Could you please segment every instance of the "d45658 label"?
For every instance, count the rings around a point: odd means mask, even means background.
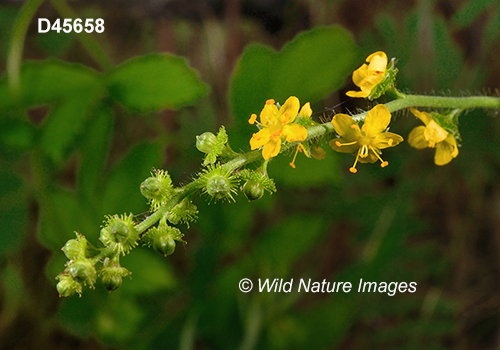
[[[96,32],[97,33],[103,33],[105,29],[104,24],[104,20],[101,18],[96,19],[90,18],[83,20],[79,18],[74,19],[66,18],[62,20],[59,18],[55,20],[52,24],[47,18],[38,18],[38,33],[46,33],[50,31],[55,31],[60,34],[61,30],[65,33],[72,33],[70,32],[80,33],[84,30],[88,33]]]

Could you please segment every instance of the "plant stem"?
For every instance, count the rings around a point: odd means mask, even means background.
[[[21,9],[13,27],[9,50],[6,63],[8,80],[12,94],[15,98],[19,98],[20,94],[20,71],[23,49],[27,31],[30,23],[37,10],[44,1],[45,0],[28,0]]]

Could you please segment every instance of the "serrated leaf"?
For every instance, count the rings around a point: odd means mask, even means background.
[[[87,121],[91,116],[95,109],[95,107],[102,95],[102,90],[91,89],[86,91],[82,90],[70,98],[66,99],[53,109],[49,114],[42,127],[40,141],[43,151],[57,164],[62,163],[71,149],[71,147],[75,145],[76,139],[79,135],[83,133]]]
[[[102,83],[99,74],[93,70],[80,64],[69,63],[53,59],[42,61],[31,61],[27,62],[22,66],[20,75],[21,85],[21,102],[25,107],[29,107],[42,104],[46,104],[59,101],[71,96],[78,96],[82,90],[88,91],[90,90],[99,89]],[[0,108],[12,108],[15,104],[15,100],[10,93],[6,76],[0,80]]]
[[[187,65],[183,58],[164,54],[153,54],[134,58],[117,67],[110,72],[108,78],[108,85],[111,96],[126,107],[140,112],[155,111],[165,109],[176,109],[193,102],[206,93],[207,88],[199,79],[195,71]]]

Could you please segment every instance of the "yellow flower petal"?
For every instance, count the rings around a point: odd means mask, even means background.
[[[431,120],[427,125],[424,132],[424,136],[429,143],[434,145],[445,140],[447,137],[449,133],[446,131],[433,120]]]
[[[356,86],[360,87],[364,85],[363,83],[366,78],[368,75],[369,74],[368,65],[364,64],[362,66],[353,72],[352,80]]]
[[[432,120],[432,116],[429,113],[425,112],[421,112],[414,108],[410,108],[410,111],[426,125],[428,125],[431,120]]]
[[[310,118],[312,114],[312,110],[308,101],[301,109],[299,113],[300,116],[304,118]]]
[[[269,142],[271,135],[271,131],[267,128],[265,128],[256,133],[254,133],[250,141],[251,150],[253,150],[259,148]]]
[[[403,141],[403,139],[400,135],[390,132],[386,132],[380,134],[371,141],[371,146],[372,146],[378,149],[383,149],[396,146]]]
[[[302,126],[297,124],[292,123],[290,124],[284,125],[282,130],[282,134],[288,142],[302,141],[306,139],[307,137],[307,130],[306,128]]]
[[[283,105],[279,110],[279,120],[284,124],[290,123],[294,121],[298,114],[300,106],[300,103],[298,98],[294,96],[292,96],[287,99]]]
[[[346,94],[347,96],[356,98],[359,97],[364,98],[369,96],[371,91],[371,89],[366,90],[368,91],[350,91],[346,92]]]
[[[370,110],[368,114],[365,119],[365,122],[361,130],[370,138],[374,138],[385,130],[386,130],[391,120],[391,115],[388,108],[384,104],[379,104]]]
[[[279,139],[273,139],[275,140],[271,140],[264,145],[263,147],[262,154],[264,159],[266,160],[272,157],[274,157],[278,155],[281,147],[281,140]]]
[[[261,124],[265,126],[274,123],[278,114],[278,109],[273,99],[268,99],[270,100],[267,100],[265,105],[260,114],[260,116]]]
[[[379,51],[372,54],[367,57],[366,61],[369,62],[368,69],[368,70],[377,72],[384,73],[386,69],[388,60],[386,55],[384,51]]]
[[[341,136],[351,138],[351,140],[357,139],[357,138],[361,137],[361,132],[360,134],[359,128],[355,120],[349,116],[345,114],[341,113],[334,115],[331,122],[337,134]]]
[[[310,152],[312,156],[313,157],[318,160],[321,160],[325,158],[326,157],[326,153],[324,149],[318,146],[318,147],[311,148]]]
[[[413,147],[417,149],[423,149],[429,147],[429,143],[425,138],[424,136],[425,126],[418,126],[411,131],[408,137],[408,143]]]
[[[446,142],[442,142],[436,145],[436,151],[434,159],[436,165],[443,165],[447,164],[454,158],[458,155],[458,150],[456,146],[456,142],[454,145],[452,143]]]

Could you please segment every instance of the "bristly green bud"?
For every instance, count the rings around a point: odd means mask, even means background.
[[[164,255],[165,257],[172,254],[175,250],[175,242],[174,238],[170,235],[158,235],[154,238],[152,246],[155,251],[160,254]]]
[[[176,241],[186,243],[183,239],[182,241],[183,234],[176,228],[167,225],[165,217],[160,220],[158,227],[151,228],[143,235],[142,239],[146,245],[151,246],[156,252],[165,256],[171,255],[175,250]]]
[[[265,190],[271,194],[277,191],[273,180],[269,178],[266,172],[260,168],[258,170],[252,171],[248,169],[244,169],[240,171],[238,175],[241,180],[246,180],[245,184],[241,188],[242,191],[249,200],[253,200],[260,199],[263,195]]]
[[[197,220],[198,216],[198,210],[196,206],[192,202],[189,198],[185,198],[179,203],[170,210],[167,214],[168,221],[175,225],[179,223],[185,223],[189,228],[189,223]]]
[[[105,288],[110,292],[118,288],[122,285],[123,277],[131,276],[131,272],[125,268],[122,267],[117,260],[113,261],[108,258],[106,258],[103,264],[103,267],[100,272],[102,282]]]
[[[200,151],[207,154],[211,152],[216,146],[217,142],[217,138],[213,133],[209,132],[204,132],[204,133],[198,136],[196,136],[196,148]]]
[[[76,239],[68,240],[62,250],[66,256],[69,260],[73,260],[87,257],[87,253],[88,243],[87,239],[81,234],[75,231]]]
[[[94,285],[97,277],[97,273],[94,264],[88,259],[79,259],[74,261],[70,261],[67,268],[67,272],[70,277],[75,281],[79,283],[84,285],[88,285],[90,288],[94,288]]]
[[[171,179],[167,171],[161,170],[156,170],[150,175],[153,175],[141,183],[140,189],[143,196],[149,200],[151,207],[151,211],[156,211],[160,207],[164,205],[172,197],[173,191],[173,187]]]
[[[205,133],[201,135],[197,138],[197,146],[199,150],[207,154],[206,155],[203,164],[205,166],[214,164],[219,156],[223,155],[223,153],[231,153],[232,151],[227,144],[228,142],[228,137],[224,126],[221,126],[217,135],[217,136],[210,133]],[[199,140],[202,148],[198,147]]]
[[[203,189],[204,193],[208,194],[216,200],[222,200],[235,201],[232,195],[236,193],[236,187],[238,183],[238,179],[235,175],[228,171],[223,169],[221,166],[215,165],[205,170],[202,176],[200,177],[203,182]]]
[[[76,291],[81,297],[82,289],[82,285],[65,273],[61,273],[55,278],[59,280],[59,281],[56,287],[60,297],[68,297],[72,296]]]
[[[264,189],[261,184],[255,181],[250,180],[245,182],[241,189],[245,196],[251,201],[259,199],[264,195]]]
[[[137,245],[138,243],[139,236],[133,221],[133,215],[131,214],[128,216],[122,215],[106,216],[105,226],[101,230],[99,239],[101,240],[103,244],[116,250],[118,254],[124,255]]]

